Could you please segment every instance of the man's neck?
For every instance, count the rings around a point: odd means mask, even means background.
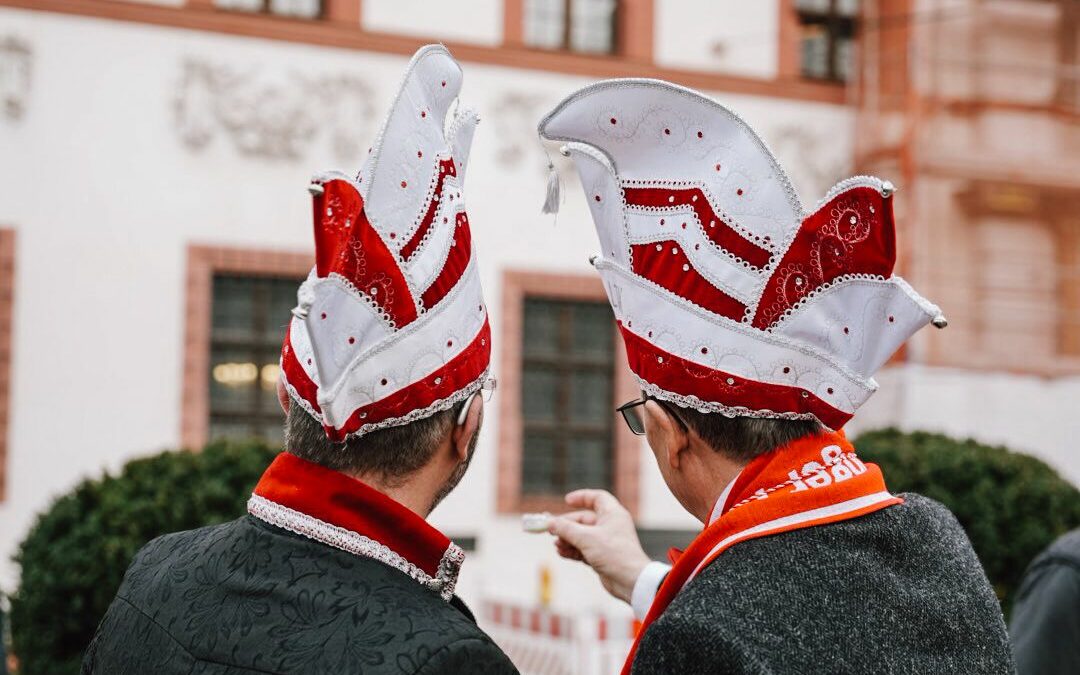
[[[441,485],[434,473],[425,467],[420,470],[398,481],[387,481],[382,477],[375,474],[348,474],[389,497],[425,519],[430,515],[435,497],[439,490]]]
[[[712,522],[714,514],[718,515],[723,506],[720,502],[721,498],[726,498],[728,494],[728,488],[732,486],[746,464],[731,461],[718,454],[710,463],[709,469],[706,473],[709,478],[701,485],[699,498],[692,514],[707,527]]]

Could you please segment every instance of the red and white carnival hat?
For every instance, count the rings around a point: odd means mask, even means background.
[[[335,172],[318,173],[312,180],[316,265],[302,286],[281,354],[282,376],[292,399],[322,423],[329,438],[338,441],[382,428],[405,424],[446,409],[476,391],[487,377],[490,358],[490,332],[462,192],[465,165],[478,117],[472,110],[461,110],[447,123],[447,115],[461,88],[462,69],[443,46],[432,45],[421,48],[412,58],[389,113],[357,179]]]
[[[896,250],[890,183],[871,177],[858,176],[835,185],[812,212],[805,211],[784,172],[759,136],[735,113],[695,91],[657,80],[627,79],[600,82],[571,94],[539,123],[543,138],[569,142],[564,149],[575,160],[603,249],[593,263],[600,272],[626,344],[630,366],[645,392],[683,406],[735,416],[817,419],[830,428],[841,428],[878,387],[872,376],[908,337],[928,323],[946,324],[939,310],[893,273]]]

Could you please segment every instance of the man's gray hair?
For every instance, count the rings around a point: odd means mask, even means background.
[[[333,470],[354,475],[374,475],[387,484],[399,483],[409,475],[420,469],[430,461],[441,442],[452,427],[463,403],[407,424],[374,431],[359,437],[336,443],[328,439],[321,424],[293,400],[285,424],[285,450],[296,456]]]
[[[741,417],[727,417],[720,413],[705,413],[668,404],[669,408],[708,445],[731,460],[745,462],[807,436],[815,435],[824,431],[824,427],[816,420],[799,420]]]

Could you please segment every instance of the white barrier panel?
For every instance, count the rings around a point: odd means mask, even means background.
[[[481,623],[492,638],[506,653],[523,675],[618,675],[632,642],[636,625],[631,619],[588,613],[573,616],[552,612],[538,608],[528,608],[500,603],[486,603]]]

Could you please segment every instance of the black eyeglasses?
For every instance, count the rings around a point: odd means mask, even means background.
[[[641,409],[648,400],[653,400],[667,411],[683,429],[688,429],[685,423],[673,409],[671,405],[664,401],[652,396],[643,395],[642,397],[623,404],[616,409],[622,416],[632,433],[639,436],[645,435],[645,425]]]

